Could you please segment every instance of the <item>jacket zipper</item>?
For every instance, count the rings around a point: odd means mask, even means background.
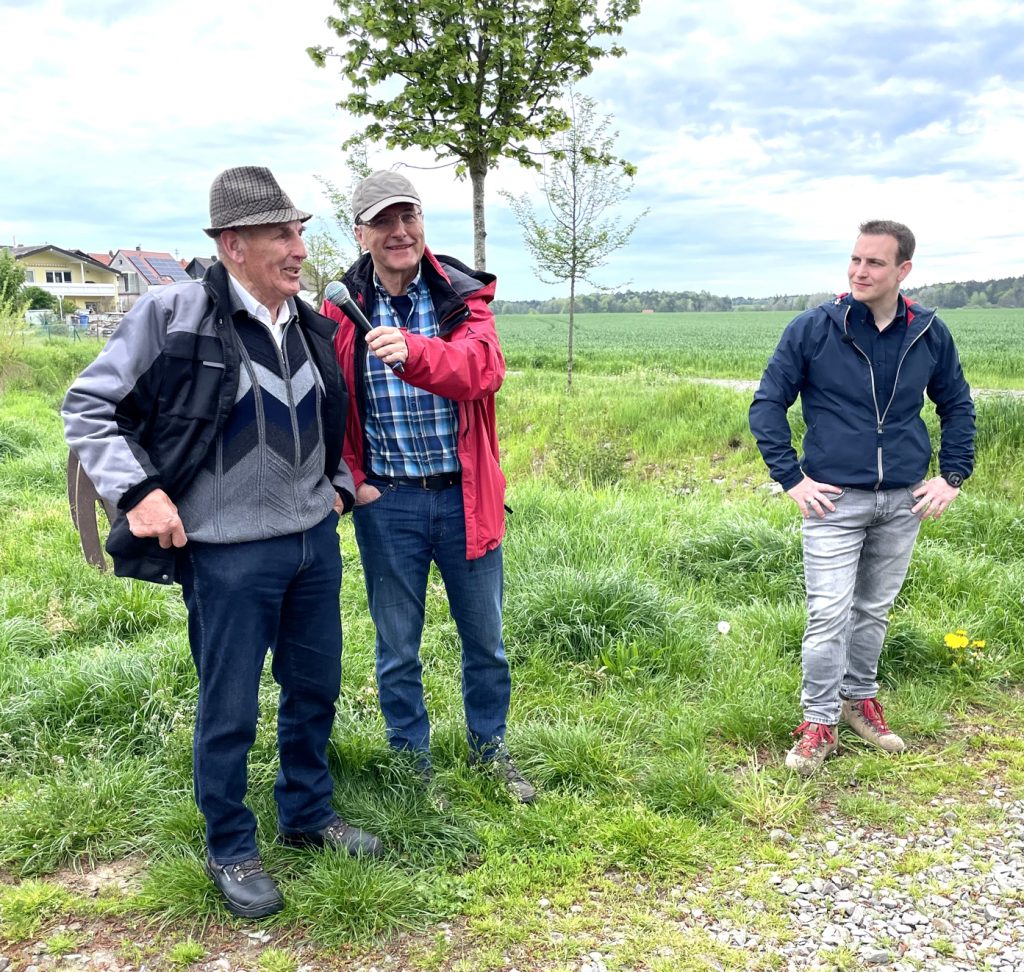
[[[876,417],[876,433],[880,438],[883,433],[885,420],[894,399],[902,365],[907,355],[911,349],[930,327],[934,317],[934,312],[926,324],[903,350],[898,363],[893,385],[893,389],[884,411],[880,413],[877,398],[874,374],[870,359],[853,340],[852,345],[855,349],[865,360],[869,369],[872,396]],[[874,489],[879,489],[884,478],[883,450],[880,442],[876,449],[876,465],[877,479]],[[847,323],[849,309],[848,307],[843,322],[844,334],[848,334]]]

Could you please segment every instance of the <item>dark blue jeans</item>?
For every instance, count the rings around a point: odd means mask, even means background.
[[[371,615],[376,627],[376,668],[380,703],[392,747],[414,753],[421,764],[429,764],[429,721],[425,706],[419,653],[424,619],[427,580],[431,561],[438,566],[462,645],[462,691],[471,757],[490,758],[503,745],[512,684],[502,636],[503,561],[500,546],[479,559],[467,560],[462,493],[458,486],[434,492],[414,486],[389,484],[370,478],[370,483],[382,491],[381,498],[353,509],[354,527],[363,565]]]
[[[259,684],[266,652],[272,651],[272,673],[280,688],[278,715],[279,772],[274,786],[280,830],[293,832],[315,830],[332,820],[332,783],[326,755],[340,684],[342,638],[339,605],[341,559],[337,531],[337,514],[332,512],[319,525],[302,533],[248,543],[220,544],[189,542],[182,550],[182,588],[188,611],[190,645],[200,684],[194,739],[194,787],[196,803],[205,818],[208,853],[220,865],[235,863],[257,855],[255,818],[245,804],[248,753],[256,738]]]

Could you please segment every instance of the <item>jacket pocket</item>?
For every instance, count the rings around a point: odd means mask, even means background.
[[[159,393],[160,410],[163,415],[212,420],[217,415],[221,386],[226,369],[222,362],[204,360],[188,356],[181,356],[168,351],[164,359],[164,370]]]

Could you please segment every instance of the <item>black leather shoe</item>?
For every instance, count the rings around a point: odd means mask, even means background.
[[[228,910],[234,915],[250,918],[260,918],[276,913],[284,907],[284,900],[272,878],[266,873],[259,856],[238,863],[221,866],[207,858],[205,870],[207,874],[225,899]]]
[[[342,850],[354,856],[380,857],[385,852],[382,843],[376,836],[357,827],[349,825],[336,816],[332,821],[324,827],[314,831],[292,832],[278,832],[278,842],[284,846],[296,848],[310,847]]]

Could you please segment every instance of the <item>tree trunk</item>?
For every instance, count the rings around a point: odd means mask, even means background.
[[[573,358],[574,321],[575,303],[575,292],[576,278],[574,273],[570,277],[570,290],[569,313],[568,336],[567,373],[567,392],[571,394],[572,390]]]
[[[477,270],[486,270],[486,255],[485,242],[486,238],[484,196],[485,179],[487,172],[487,163],[485,158],[470,161],[469,167],[473,196],[474,265]]]

